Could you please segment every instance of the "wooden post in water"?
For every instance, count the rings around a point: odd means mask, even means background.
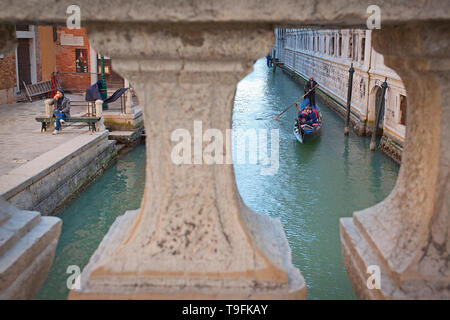
[[[345,123],[344,135],[348,135],[349,131],[350,118],[351,110],[351,103],[352,91],[353,79],[353,75],[355,71],[353,67],[353,63],[352,63],[350,68],[349,69],[349,77],[348,86],[347,105],[347,113]]]
[[[102,87],[100,91],[103,102],[107,97],[107,88],[105,76],[105,75],[104,56],[102,54],[100,59],[101,65],[101,75]],[[103,103],[103,109],[108,109],[108,105],[105,103]]]
[[[376,144],[376,138],[380,120],[382,112],[384,108],[385,104],[385,96],[386,90],[388,86],[386,80],[387,82],[387,76],[384,81],[381,85],[382,90],[381,95],[381,97],[377,104],[376,109],[377,113],[376,115],[376,119],[374,127],[371,138],[370,147],[371,151],[375,150]]]

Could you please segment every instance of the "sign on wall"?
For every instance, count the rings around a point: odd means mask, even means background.
[[[87,53],[87,49],[77,49],[75,50],[76,56],[75,54],[76,64],[76,72],[79,73],[88,73],[88,64]]]
[[[84,46],[84,40],[82,36],[75,36],[71,34],[67,34],[63,33],[60,36],[60,44],[63,46]]]

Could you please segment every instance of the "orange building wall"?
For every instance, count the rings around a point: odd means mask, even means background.
[[[53,40],[53,26],[40,26],[40,40],[41,52],[42,74],[42,81],[47,81],[51,80],[51,74],[56,71],[56,48],[55,44]]]

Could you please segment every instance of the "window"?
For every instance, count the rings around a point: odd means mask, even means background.
[[[364,36],[361,40],[361,61],[364,61],[365,57],[365,40]]]
[[[88,73],[88,66],[87,53],[87,49],[75,49],[76,67],[76,73]]]
[[[30,31],[29,25],[25,25],[20,24],[16,25],[16,31]]]
[[[353,47],[352,45],[353,51],[353,60],[358,60],[358,45],[357,47],[358,41],[358,37],[359,36],[355,35],[353,37]]]
[[[352,58],[353,46],[352,37],[349,38],[348,51],[348,58]]]
[[[341,57],[342,55],[342,35],[339,35],[338,50],[338,56]]]
[[[333,56],[334,56],[335,48],[335,39],[334,34],[331,38],[330,54]]]
[[[405,125],[406,125],[406,115],[407,103],[407,99],[405,95],[400,95],[400,124]]]
[[[323,53],[326,54],[326,42],[327,38],[325,35],[323,39],[324,40],[323,43]]]

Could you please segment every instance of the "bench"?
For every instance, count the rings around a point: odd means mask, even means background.
[[[23,80],[23,82],[28,99],[32,102],[32,98],[38,96],[46,95],[50,94],[51,90],[51,81],[37,82],[39,83],[31,84],[26,84]]]
[[[84,115],[85,116],[72,117],[65,119],[64,118],[64,122],[80,122],[84,123],[83,122],[88,124],[89,128],[92,132],[95,132],[96,130],[95,124],[99,121],[100,121],[101,117],[99,117]],[[37,117],[35,119],[37,122],[41,122],[41,132],[45,132],[47,128],[47,124],[56,122],[56,117]]]

